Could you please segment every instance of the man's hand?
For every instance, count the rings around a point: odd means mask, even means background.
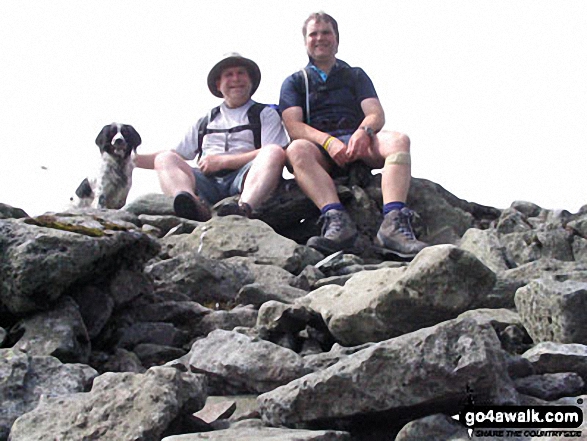
[[[367,156],[371,147],[371,138],[364,129],[357,129],[351,137],[348,144],[347,153],[348,161],[351,162]]]
[[[328,153],[339,167],[342,167],[350,161],[347,154],[347,146],[343,142],[334,137],[328,146]]]
[[[204,157],[198,161],[198,166],[201,171],[206,175],[210,175],[227,168],[225,163],[226,155],[209,155]]]

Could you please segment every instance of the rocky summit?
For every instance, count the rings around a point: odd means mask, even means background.
[[[577,213],[543,208],[527,201],[514,201],[508,209],[498,209],[462,200],[434,182],[413,178],[407,204],[417,213],[413,224],[419,239],[431,244],[410,261],[390,260],[371,245],[382,217],[380,177],[355,167],[347,178],[337,180],[338,193],[359,229],[357,254],[324,255],[304,245],[308,238],[319,233],[318,211],[292,181],[284,181],[274,196],[251,218],[216,216],[203,224],[176,217],[170,199],[160,194],[143,195],[120,210],[71,210],[30,217],[22,207],[0,206],[0,440],[20,441],[63,440],[149,441],[242,440],[378,440],[560,439],[558,429],[543,423],[519,431],[510,426],[481,430],[453,417],[476,406],[508,406],[512,410],[535,406],[571,406],[584,410],[587,391],[587,206]],[[577,439],[587,439],[587,423],[578,422],[568,430]]]

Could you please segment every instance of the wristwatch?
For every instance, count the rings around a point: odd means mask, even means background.
[[[371,139],[372,138],[375,136],[375,132],[374,131],[371,127],[367,126],[362,126],[361,129],[365,130],[365,131]]]

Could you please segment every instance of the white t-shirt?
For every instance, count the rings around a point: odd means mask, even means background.
[[[210,133],[204,136],[202,147],[202,158],[207,155],[243,153],[255,150],[252,130],[243,130],[233,133]],[[261,145],[275,144],[285,147],[289,142],[280,117],[276,110],[266,106],[260,113],[261,129]],[[208,129],[227,129],[248,124],[247,110],[255,103],[250,99],[245,105],[234,109],[227,107],[225,103],[221,104],[219,113],[208,125]],[[196,157],[198,146],[198,124],[194,123],[189,129],[184,138],[174,150],[188,161]]]

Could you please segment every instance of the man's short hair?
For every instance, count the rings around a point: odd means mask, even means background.
[[[333,28],[337,43],[339,43],[339,34],[337,21],[333,17],[326,13],[322,11],[316,12],[311,14],[305,21],[302,28],[304,39],[306,38],[307,26],[310,21],[314,20],[316,23],[321,21],[327,23],[331,23]]]

